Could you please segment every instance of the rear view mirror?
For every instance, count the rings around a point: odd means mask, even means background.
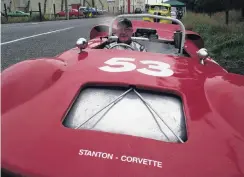
[[[207,49],[203,48],[202,48],[196,52],[200,60],[201,64],[205,65],[204,64],[204,60],[209,56]]]

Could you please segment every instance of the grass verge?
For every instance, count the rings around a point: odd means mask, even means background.
[[[187,14],[183,19],[183,23],[184,23],[187,29],[192,30],[200,34],[203,39],[205,43],[205,48],[208,49],[210,56],[216,60],[219,64],[230,72],[238,74],[244,74],[244,22],[242,21],[240,12],[236,11],[232,11],[230,14],[230,24],[227,26],[224,21],[225,18],[224,13],[217,13],[210,17],[208,15],[189,12]]]

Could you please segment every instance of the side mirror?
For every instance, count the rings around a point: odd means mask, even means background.
[[[88,44],[87,40],[84,38],[79,38],[76,43],[76,48],[77,46],[80,50],[81,53],[83,49],[87,48]]]
[[[197,51],[197,54],[200,60],[201,64],[205,65],[204,64],[204,61],[209,55],[207,51],[207,49],[203,48],[201,48],[201,49]]]

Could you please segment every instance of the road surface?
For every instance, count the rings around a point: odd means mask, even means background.
[[[1,25],[1,61],[1,69],[2,71],[11,65],[26,59],[42,57],[51,57],[63,52],[71,48],[75,47],[76,40],[81,37],[89,38],[89,33],[92,27],[97,24],[111,21],[112,17],[103,17],[99,18],[85,19],[81,19],[58,21],[52,21],[37,23],[29,23],[9,24],[5,24]]]

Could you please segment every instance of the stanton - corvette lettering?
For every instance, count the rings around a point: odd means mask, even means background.
[[[79,155],[82,156],[89,156],[99,158],[113,160],[118,160],[123,162],[139,164],[150,166],[161,168],[162,168],[162,162],[154,160],[144,158],[136,157],[131,156],[123,155],[119,157],[114,155],[114,154],[103,152],[92,151],[83,149],[80,149],[79,151]]]

